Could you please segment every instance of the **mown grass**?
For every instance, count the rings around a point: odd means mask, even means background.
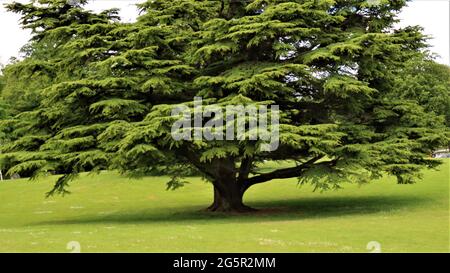
[[[397,185],[393,178],[385,178],[365,186],[345,185],[343,190],[315,194],[309,186],[298,187],[295,179],[272,182],[255,186],[246,195],[246,204],[261,209],[258,213],[241,215],[213,214],[202,211],[212,200],[211,186],[197,178],[192,178],[186,187],[173,192],[165,190],[166,177],[150,177],[140,180],[132,180],[110,173],[92,176],[85,175],[71,185],[71,195],[46,199],[44,194],[50,189],[54,181],[52,177],[38,181],[19,180],[0,183],[0,252],[68,252],[67,243],[74,240],[80,243],[82,252],[368,252],[366,246],[371,241],[380,242],[382,252],[449,252],[449,160],[445,160],[439,171],[426,171],[422,182],[412,185]]]

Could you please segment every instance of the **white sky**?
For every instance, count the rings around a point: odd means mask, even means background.
[[[450,65],[450,20],[449,16],[450,12],[450,0],[413,0],[408,7],[404,9],[400,16],[401,21],[400,26],[417,25],[424,27],[425,33],[434,37],[430,42],[432,46],[431,50],[439,55],[438,61]],[[3,4],[11,2],[13,0],[0,0],[0,64],[6,64],[11,56],[17,56],[20,48],[26,43],[29,38],[29,32],[20,28],[18,22],[19,16],[5,11]],[[137,14],[137,10],[134,4],[144,1],[138,0],[91,0],[87,8],[97,11],[114,7],[122,9],[120,15],[124,21],[130,21],[134,20]],[[27,2],[27,0],[15,0],[19,2]]]

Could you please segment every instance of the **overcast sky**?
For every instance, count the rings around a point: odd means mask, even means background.
[[[408,7],[404,9],[400,16],[401,21],[400,26],[415,25],[420,25],[425,28],[425,33],[434,37],[430,42],[433,46],[431,50],[440,55],[437,61],[450,65],[450,39],[449,35],[450,31],[450,21],[449,17],[450,11],[450,0],[413,0]],[[17,56],[20,48],[26,43],[29,38],[29,32],[21,29],[18,23],[19,16],[6,12],[2,5],[13,0],[0,0],[0,63],[4,64],[8,62],[9,58],[13,56]],[[136,17],[137,11],[134,5],[142,0],[94,0],[89,3],[88,8],[96,11],[116,7],[121,9],[121,16],[124,21],[132,21]],[[28,2],[25,0],[15,0],[19,2]]]

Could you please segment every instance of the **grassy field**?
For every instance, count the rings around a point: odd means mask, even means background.
[[[294,180],[275,181],[253,187],[246,195],[246,203],[263,211],[250,215],[229,215],[201,212],[211,201],[211,185],[193,177],[187,186],[174,192],[165,191],[165,177],[151,177],[140,180],[131,180],[109,173],[93,176],[85,176],[73,183],[70,189],[74,194],[46,199],[43,194],[51,188],[54,178],[38,181],[19,180],[0,183],[0,252],[69,252],[66,245],[71,241],[79,241],[82,252],[368,252],[367,245],[370,241],[380,242],[381,252],[449,252],[449,159],[437,171],[427,171],[422,182],[412,185],[397,185],[393,179],[386,178],[364,186],[346,185],[344,190],[322,193],[314,193],[306,186],[299,188]]]

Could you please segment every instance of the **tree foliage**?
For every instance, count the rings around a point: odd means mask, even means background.
[[[8,10],[22,14],[22,25],[33,31],[26,58],[8,67],[5,75],[13,80],[4,87],[12,96],[19,87],[24,106],[17,102],[15,118],[2,121],[2,131],[10,125],[12,138],[2,147],[1,164],[9,169],[9,173],[25,173],[35,176],[51,171],[62,174],[49,194],[67,192],[68,183],[81,172],[109,169],[118,169],[127,174],[139,176],[162,172],[171,176],[168,187],[174,189],[184,184],[183,177],[193,172],[199,173],[214,185],[214,201],[209,209],[243,211],[250,209],[241,202],[244,192],[253,185],[277,179],[298,177],[300,183],[312,183],[318,190],[337,189],[345,182],[366,183],[386,173],[397,177],[399,183],[413,183],[423,167],[434,167],[438,162],[427,158],[433,149],[446,143],[448,137],[442,114],[444,103],[428,100],[422,79],[417,87],[407,60],[421,57],[427,45],[419,27],[394,29],[395,16],[406,3],[402,0],[381,1],[376,7],[368,1],[294,0],[213,1],[209,0],[152,0],[140,4],[141,14],[136,23],[120,23],[114,9],[97,14],[83,9],[84,0],[74,5],[62,0],[36,0],[29,4],[14,3],[7,6]],[[258,140],[175,140],[171,134],[172,123],[177,119],[170,114],[175,106],[183,105],[194,112],[193,99],[200,96],[206,105],[222,109],[228,105],[250,105],[273,104],[280,106],[279,149],[270,152],[260,149],[262,142]],[[296,166],[264,172],[259,167],[267,160],[291,160]],[[448,75],[443,72],[442,76],[433,78],[445,94]]]
[[[415,58],[408,61],[402,72],[402,77],[397,78],[394,84],[394,89],[397,94],[399,94],[401,99],[417,101],[420,105],[424,107],[426,112],[433,112],[438,115],[444,116],[447,127],[450,127],[450,66],[439,64],[428,58]]]

